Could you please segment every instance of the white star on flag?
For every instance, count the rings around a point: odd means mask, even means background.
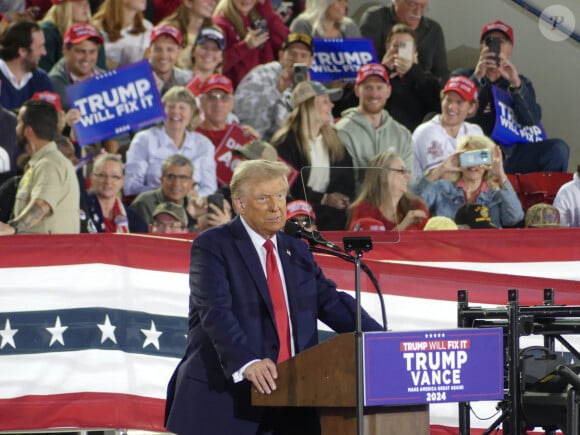
[[[109,339],[115,344],[117,344],[115,333],[116,326],[113,326],[110,321],[108,314],[107,314],[105,319],[104,324],[97,324],[98,328],[100,329],[102,333],[101,340],[101,344],[105,342],[108,338]]]
[[[62,326],[61,321],[59,316],[57,316],[54,327],[49,327],[45,328],[51,335],[51,339],[49,345],[50,348],[54,343],[58,341],[60,343],[64,346],[64,340],[63,336],[64,332],[68,329],[68,326]]]
[[[150,344],[152,344],[158,351],[159,349],[159,338],[163,333],[156,330],[156,326],[153,320],[151,322],[151,326],[149,330],[143,329],[141,329],[141,331],[146,337],[143,344],[143,348],[144,348]]]
[[[7,317],[5,324],[4,330],[0,330],[1,343],[0,344],[0,349],[2,349],[8,344],[10,344],[14,349],[15,347],[14,336],[18,331],[18,329],[11,329],[11,327],[9,319]]]

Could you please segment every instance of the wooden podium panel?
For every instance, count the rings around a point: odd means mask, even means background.
[[[268,395],[258,393],[256,389],[252,391],[252,404],[258,406],[318,407],[321,418],[322,435],[355,435],[357,430],[356,411],[356,368],[355,337],[354,333],[338,335],[320,344],[297,355],[293,358],[278,365],[277,390]],[[415,405],[411,406],[387,406],[365,407],[364,414],[364,435],[389,435],[397,433],[419,435],[429,435],[429,416],[428,405]]]
[[[365,435],[391,435],[396,434],[429,435],[429,410],[428,405],[415,405],[411,406],[371,407],[365,407],[363,428]],[[322,434],[327,435],[356,435],[357,428],[356,413],[356,408],[319,408],[319,413],[321,417],[321,424]]]

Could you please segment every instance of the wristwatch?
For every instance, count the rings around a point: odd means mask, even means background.
[[[17,222],[13,220],[11,220],[7,222],[7,224],[14,228],[15,233],[14,233],[15,235],[19,233],[18,232]]]

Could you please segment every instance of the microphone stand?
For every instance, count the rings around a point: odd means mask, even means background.
[[[357,435],[363,435],[364,431],[364,376],[362,314],[360,274],[363,252],[372,250],[372,242],[370,237],[345,237],[343,240],[347,254],[339,253],[315,247],[316,241],[309,241],[311,251],[327,253],[342,258],[348,257],[351,262],[353,261],[355,266],[355,290],[356,312],[355,341],[356,365],[356,407]],[[354,257],[348,254],[352,250],[356,251]],[[386,321],[384,325],[386,327]]]

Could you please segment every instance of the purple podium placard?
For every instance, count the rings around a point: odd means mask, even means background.
[[[503,333],[502,328],[460,329],[432,331],[390,332],[364,333],[365,406],[416,404],[489,400],[501,400],[504,396]]]
[[[67,87],[68,99],[71,103],[71,107],[79,110],[81,114],[80,121],[73,125],[78,142],[82,146],[90,144],[157,123],[165,119],[165,113],[153,75],[150,63],[145,60],[110,71]]]

